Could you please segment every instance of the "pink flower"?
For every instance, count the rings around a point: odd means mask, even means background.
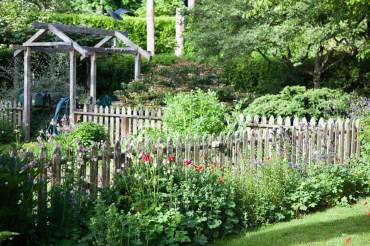
[[[185,159],[183,162],[185,166],[190,166],[192,164],[192,160],[188,159]]]
[[[204,164],[202,164],[198,165],[195,169],[198,173],[199,172],[203,170],[204,170],[205,166]]]
[[[173,155],[168,155],[167,159],[169,162],[173,162],[175,158],[174,157]]]
[[[152,158],[150,155],[151,154],[144,153],[142,156],[142,160],[146,163],[150,162]]]

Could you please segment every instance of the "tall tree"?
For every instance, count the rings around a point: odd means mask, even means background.
[[[147,30],[147,50],[151,52],[152,55],[154,55],[155,49],[155,29],[154,10],[155,6],[154,5],[154,0],[147,0],[146,5],[146,10]]]
[[[194,20],[192,26],[193,33],[189,35],[197,49],[204,57],[215,57],[219,59],[230,59],[236,56],[249,55],[254,52],[258,53],[268,61],[273,59],[281,61],[284,65],[310,75],[315,88],[319,88],[323,74],[347,57],[354,57],[368,49],[367,25],[368,23],[370,2],[359,0],[276,0],[201,0],[194,12]]]

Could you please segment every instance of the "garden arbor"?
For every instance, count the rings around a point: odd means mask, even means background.
[[[32,82],[31,63],[31,51],[40,51],[54,53],[54,52],[69,53],[69,77],[70,89],[69,93],[70,101],[70,121],[74,123],[74,113],[76,109],[76,58],[79,53],[81,60],[89,58],[91,63],[90,68],[90,90],[89,94],[94,104],[96,101],[96,58],[97,54],[102,54],[123,53],[135,55],[135,79],[138,79],[140,74],[140,60],[141,56],[147,59],[151,59],[151,53],[141,48],[129,39],[126,32],[115,30],[110,30],[85,27],[51,23],[32,22],[32,27],[38,30],[31,38],[21,45],[15,44],[11,47],[17,50],[14,53],[14,58],[24,53],[24,92],[23,115],[23,127],[26,141],[29,141],[30,137],[31,109],[31,86]],[[87,46],[83,46],[68,36],[66,33],[73,33],[100,36],[105,36],[93,47]],[[127,47],[123,48],[111,47],[102,47],[113,38],[122,41]],[[47,31],[60,40],[60,42],[38,42]]]

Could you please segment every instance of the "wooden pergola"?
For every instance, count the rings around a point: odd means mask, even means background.
[[[75,118],[74,113],[76,109],[76,57],[78,53],[82,60],[86,58],[90,58],[90,96],[94,104],[96,101],[96,58],[97,54],[102,54],[123,53],[135,55],[135,79],[138,79],[140,75],[140,60],[141,56],[149,60],[151,57],[151,53],[141,48],[129,39],[126,32],[115,30],[110,30],[86,27],[51,23],[32,22],[32,27],[39,30],[34,35],[21,45],[14,44],[10,46],[15,49],[14,58],[24,53],[24,92],[23,115],[23,127],[26,141],[29,141],[30,137],[31,109],[31,85],[32,81],[31,64],[31,50],[35,51],[69,53],[70,70],[69,75],[70,90],[69,94],[70,100],[70,120],[73,124]],[[66,35],[66,33],[89,34],[87,35],[105,36],[94,47],[82,46],[70,37]],[[48,31],[58,38],[60,42],[39,42],[40,38]],[[108,47],[102,47],[113,38],[121,41],[127,46],[126,48]]]

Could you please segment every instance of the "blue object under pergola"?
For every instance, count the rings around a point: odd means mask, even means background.
[[[126,32],[118,30],[111,30],[94,28],[53,23],[32,22],[32,27],[39,30],[34,35],[21,45],[15,44],[10,46],[15,49],[14,58],[24,52],[24,88],[23,123],[25,141],[30,141],[31,109],[31,86],[32,82],[31,65],[31,51],[58,52],[69,53],[70,61],[70,89],[69,98],[73,99],[69,101],[70,107],[70,122],[74,123],[75,120],[74,113],[76,109],[76,78],[76,58],[79,54],[81,59],[90,58],[90,96],[94,105],[96,101],[96,54],[102,54],[123,53],[135,55],[135,80],[139,78],[140,74],[140,60],[141,56],[149,60],[151,57],[151,53],[143,49],[130,40]],[[68,36],[66,33],[72,33],[92,35],[103,36],[102,40],[92,47],[88,46],[83,46]],[[38,42],[46,32],[49,32],[59,39],[61,42]],[[123,48],[109,47],[103,47],[113,38],[122,41],[127,47]]]

